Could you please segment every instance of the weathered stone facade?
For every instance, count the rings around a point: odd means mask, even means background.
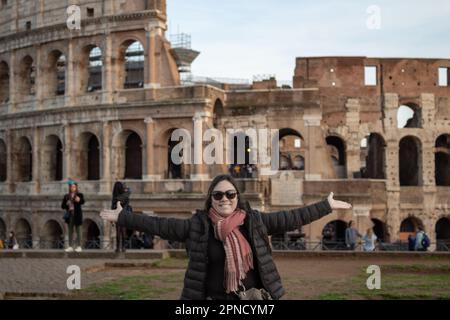
[[[78,180],[86,198],[84,239],[102,238],[106,247],[114,233],[99,219],[100,208],[109,207],[113,182],[124,179],[133,191],[132,202],[135,212],[168,217],[188,217],[201,206],[211,178],[228,170],[228,166],[197,164],[175,166],[169,159],[171,133],[178,128],[186,129],[197,142],[199,129],[217,128],[225,134],[227,129],[280,129],[282,172],[272,176],[262,176],[263,167],[257,165],[259,174],[239,181],[253,207],[268,211],[314,202],[334,191],[337,197],[354,203],[354,210],[336,213],[301,230],[309,241],[321,241],[324,227],[330,222],[342,233],[342,222],[356,221],[361,233],[374,221],[377,232],[385,242],[396,242],[421,223],[434,241],[450,239],[450,122],[449,87],[438,84],[438,68],[450,67],[450,60],[416,59],[378,59],[355,57],[297,58],[293,89],[278,88],[272,80],[259,82],[249,87],[182,85],[174,52],[165,35],[167,18],[165,0],[137,0],[19,1],[7,0],[0,8],[0,238],[9,230],[15,230],[20,240],[35,243],[67,237],[67,227],[63,222],[60,201],[67,188],[65,181],[70,178]],[[80,5],[82,17],[81,30],[68,30],[66,8],[72,4]],[[402,129],[396,125],[400,105],[409,106],[416,116]],[[364,85],[364,66],[376,67],[376,84]],[[281,182],[291,182],[297,193],[283,191]],[[192,155],[201,156],[202,146],[193,142]]]

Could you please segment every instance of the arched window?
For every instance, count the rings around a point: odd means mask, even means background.
[[[15,163],[15,171],[16,181],[21,182],[28,182],[32,181],[32,149],[31,143],[29,141],[27,137],[22,137],[19,141],[16,147],[15,158],[14,165]]]
[[[89,132],[83,132],[78,139],[78,142],[76,146],[76,152],[78,156],[77,166],[78,170],[76,177],[81,180],[86,180],[95,181],[100,179],[100,155],[99,142],[97,136]]]
[[[3,219],[1,217],[0,219],[0,239],[6,239],[6,231],[7,233],[6,225]]]
[[[42,151],[42,158],[43,162],[42,164],[43,168],[42,172],[43,180],[46,181],[61,181],[63,177],[63,149],[61,140],[55,135],[51,135],[45,139]]]
[[[218,128],[219,123],[219,119],[223,116],[224,112],[223,104],[220,99],[217,99],[214,106],[213,113],[213,122],[214,128]]]
[[[45,94],[46,97],[52,96],[63,95],[65,94],[65,87],[66,65],[66,58],[63,53],[58,50],[55,50],[50,53],[47,61],[47,65],[44,72],[46,85],[44,87],[46,91]]]
[[[83,223],[83,234],[82,239],[84,239],[83,247],[86,249],[100,249],[101,247],[100,230],[97,224],[97,223],[92,220],[88,219],[86,219]]]
[[[128,137],[126,141],[125,152],[125,161],[126,165],[125,170],[125,179],[142,179],[142,141],[139,136],[139,135],[133,132]]]
[[[386,144],[382,136],[378,134],[372,133],[361,141],[361,162],[362,166],[360,172],[354,175],[366,179],[386,179],[385,170],[385,152]]]
[[[337,178],[342,179],[347,178],[346,165],[346,149],[344,141],[340,138],[336,136],[330,136],[325,139],[328,145],[330,155],[332,160]]]
[[[87,85],[87,92],[93,92],[102,90],[102,77],[103,61],[102,52],[99,47],[92,47],[89,52],[88,78]]]
[[[304,142],[303,138],[299,132],[293,129],[281,129],[279,132],[279,141],[280,163],[280,170],[296,170],[300,171],[305,170],[305,161],[304,157],[305,151],[303,146]]]
[[[28,221],[24,219],[19,219],[21,220],[18,220],[15,226],[15,233],[17,241],[19,245],[19,248],[24,249],[30,249],[33,247],[32,240],[32,229]]]
[[[96,136],[92,135],[89,140],[88,145],[88,150],[87,154],[88,162],[88,167],[87,180],[93,181],[101,179],[100,178],[100,151],[99,142]]]
[[[144,49],[142,45],[139,41],[135,41],[130,43],[126,42],[124,45],[125,49],[124,56],[125,73],[123,89],[140,88],[144,88],[144,64],[145,60],[144,53]]]
[[[131,130],[124,130],[114,136],[112,145],[113,151],[113,172],[112,174],[115,179],[132,179],[139,180],[143,178],[143,174],[142,165],[143,165],[142,140],[138,134]]]
[[[63,249],[64,245],[63,230],[61,226],[57,221],[53,220],[47,221],[42,230],[40,238],[41,242],[41,249]]]
[[[228,156],[231,161],[231,163],[229,167],[229,171],[231,175],[237,178],[253,178],[256,171],[255,160],[256,153],[252,138],[244,132],[238,132],[231,136],[230,139],[231,146],[228,151],[233,153],[228,155]]]
[[[400,186],[417,186],[422,185],[421,162],[421,144],[419,140],[415,137],[408,136],[404,138],[400,141],[399,158],[399,164]]]
[[[421,109],[417,105],[412,103],[408,103],[408,104],[401,105],[398,110],[397,115],[398,128],[421,128],[422,124]]]
[[[375,219],[371,219],[374,225],[373,227],[373,231],[374,233],[377,237],[377,241],[384,242],[388,242],[388,234],[387,227],[386,223],[382,222],[381,220]]]
[[[7,63],[1,60],[0,65],[0,104],[9,102],[10,92],[10,84],[9,67]]]
[[[23,98],[31,95],[31,96],[35,95],[35,82],[36,72],[34,60],[28,55],[22,59],[19,67],[18,82],[18,94],[22,96]]]
[[[409,217],[405,219],[401,222],[400,229],[400,240],[403,241],[407,241],[409,236],[415,236],[415,235],[419,228],[423,228],[424,226],[421,220],[415,217]]]
[[[435,158],[435,178],[437,186],[450,186],[450,134],[440,135],[436,141]]]
[[[436,233],[437,248],[437,251],[450,251],[450,219],[446,217],[442,218],[437,221],[435,229]]]
[[[4,141],[0,139],[0,182],[3,182],[7,180],[7,149],[6,145]]]

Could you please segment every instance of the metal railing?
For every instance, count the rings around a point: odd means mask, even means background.
[[[330,241],[326,240],[318,241],[307,241],[301,239],[297,240],[271,240],[272,250],[287,251],[347,251],[351,250],[346,245],[344,241]],[[25,240],[18,240],[19,250],[41,249],[50,250],[64,250],[68,245],[67,241],[61,240],[41,240],[37,241]],[[82,248],[86,250],[112,250],[116,249],[116,244],[114,240],[108,241],[98,239],[96,240],[82,241]],[[383,251],[400,252],[409,251],[408,243],[404,242],[387,243],[383,242],[377,242],[375,251]],[[443,252],[450,252],[450,240],[440,240],[430,246],[434,251]],[[125,249],[147,249],[149,243],[145,244],[128,239],[124,243]],[[167,241],[167,249],[186,249],[185,243]],[[363,251],[363,243],[357,243],[352,251]]]
[[[283,241],[278,241],[276,240],[271,242],[273,250],[283,250],[306,251],[348,251],[350,250],[346,245],[344,241],[329,241],[325,240],[319,241],[309,241],[299,240],[293,241],[289,240]],[[408,243],[404,242],[396,242],[392,243],[378,242],[376,244],[375,251],[410,251],[409,248]],[[447,240],[443,241],[439,241],[431,244],[430,248],[436,248],[435,251],[442,251],[440,252],[450,251],[450,241]],[[363,251],[364,249],[362,243],[357,243],[352,251]],[[432,251],[429,248],[428,251]]]
[[[450,240],[438,240],[436,244],[436,251],[450,251]]]

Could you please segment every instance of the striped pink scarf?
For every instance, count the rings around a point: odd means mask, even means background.
[[[226,256],[225,263],[225,273],[224,284],[227,293],[237,292],[242,282],[246,277],[247,272],[253,268],[253,254],[249,243],[239,230],[239,226],[243,224],[246,216],[246,212],[240,209],[236,209],[234,213],[227,217],[223,217],[215,210],[212,207],[209,212],[209,216],[213,223],[215,238],[223,242]]]

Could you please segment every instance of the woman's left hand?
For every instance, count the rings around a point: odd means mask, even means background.
[[[334,193],[332,191],[328,197],[328,201],[330,205],[333,210],[347,209],[351,209],[352,207],[353,206],[349,203],[341,201],[336,200],[332,197],[334,197]]]

